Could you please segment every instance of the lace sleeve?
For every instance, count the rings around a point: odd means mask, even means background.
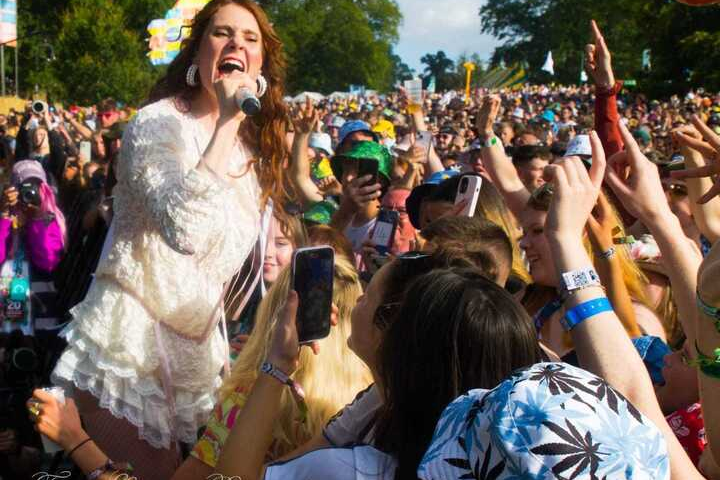
[[[190,255],[196,252],[194,246],[205,244],[217,225],[223,225],[223,185],[218,178],[194,168],[194,162],[188,162],[189,142],[184,138],[181,120],[171,114],[156,115],[141,111],[129,127],[122,146],[118,176],[125,177],[128,190],[144,207],[151,221],[159,227],[160,234],[169,246],[180,253]],[[193,164],[193,168],[186,169],[188,164]]]

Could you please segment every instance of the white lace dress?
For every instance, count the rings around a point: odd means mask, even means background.
[[[177,110],[171,100],[163,100],[141,109],[126,131],[117,169],[118,183],[115,189],[114,235],[107,257],[100,261],[94,283],[84,300],[71,311],[74,319],[63,332],[69,344],[53,372],[53,381],[61,386],[71,384],[94,395],[101,406],[138,427],[140,436],[156,448],[168,448],[173,440],[194,443],[197,431],[205,422],[215,402],[215,392],[221,381],[219,373],[225,359],[226,346],[217,326],[217,307],[224,283],[239,269],[255,245],[261,228],[260,189],[253,170],[231,184],[222,179],[194,169],[211,138],[196,119]],[[240,171],[246,157],[240,147],[235,146],[232,171]],[[164,383],[169,366],[171,385]],[[168,400],[166,392],[174,397],[174,402]]]

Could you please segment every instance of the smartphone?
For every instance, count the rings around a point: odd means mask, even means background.
[[[92,156],[91,143],[88,141],[82,141],[80,142],[79,151],[81,157],[82,157],[84,161],[89,162],[92,160]]]
[[[380,255],[387,255],[393,243],[399,220],[399,213],[396,211],[383,209],[379,212],[371,239],[371,241]]]
[[[429,152],[432,139],[432,134],[427,131],[418,131],[416,134],[416,138],[415,145],[423,147],[425,152]]]
[[[372,185],[378,182],[378,172],[379,166],[377,161],[373,159],[367,158],[363,158],[359,160],[358,171],[358,178],[369,175],[372,177],[365,185]]]
[[[458,214],[460,216],[473,217],[475,212],[482,184],[482,177],[477,175],[466,175],[461,178],[455,198],[455,206],[464,201],[466,202],[464,209]]]
[[[292,262],[292,288],[297,292],[299,299],[296,321],[299,344],[305,344],[328,337],[330,331],[330,326],[333,292],[334,270],[334,249],[329,246],[320,246],[299,249],[294,252]]]

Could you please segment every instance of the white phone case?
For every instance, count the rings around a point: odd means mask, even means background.
[[[468,175],[462,177],[458,186],[458,191],[455,200],[455,205],[457,205],[463,201],[466,201],[466,205],[458,215],[463,216],[470,217],[474,216],[483,180],[481,176],[473,175]],[[463,192],[464,183],[467,178],[467,185]]]

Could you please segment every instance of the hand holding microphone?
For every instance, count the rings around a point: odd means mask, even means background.
[[[254,91],[243,82],[235,90],[233,95],[235,104],[246,116],[253,116],[259,113],[261,109],[261,103]],[[220,66],[220,71],[228,76],[227,78],[232,78],[231,75],[234,72],[244,73],[241,67],[234,63],[226,63]]]

